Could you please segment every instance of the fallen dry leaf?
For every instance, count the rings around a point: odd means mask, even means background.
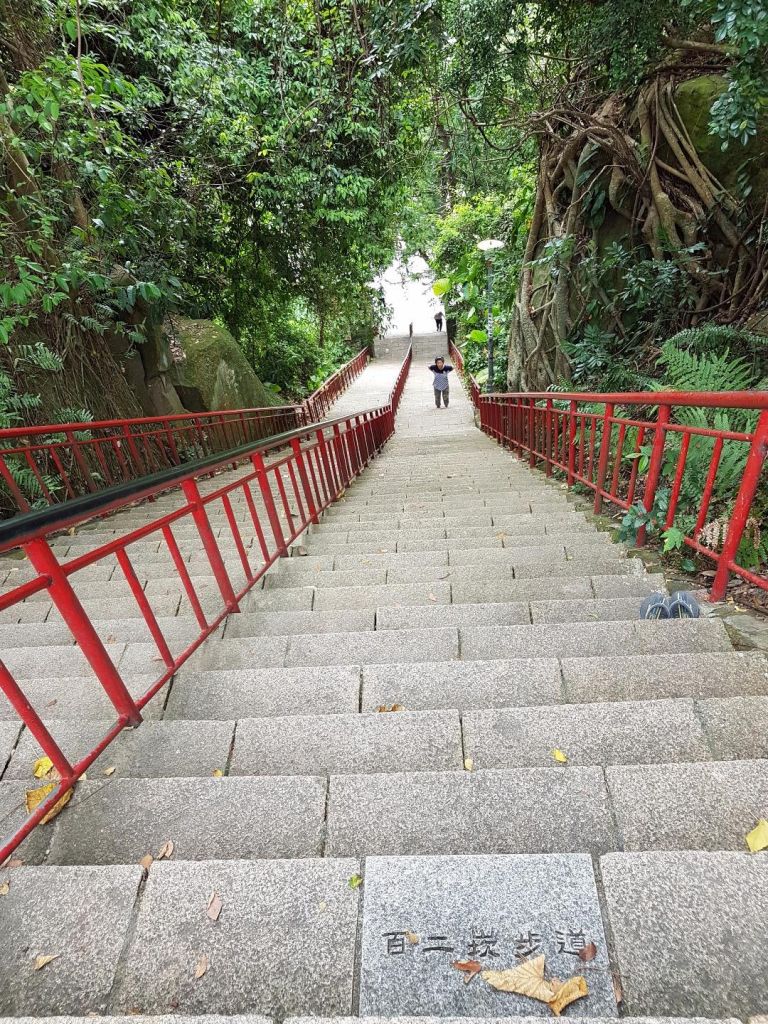
[[[419,935],[411,931],[406,931],[405,935],[407,940],[410,944],[415,945],[419,943],[420,939]]]
[[[39,779],[46,778],[53,769],[53,762],[48,756],[43,756],[34,761],[33,774],[35,778]]]
[[[174,844],[172,840],[168,840],[161,846],[155,858],[156,860],[169,859],[173,855],[174,849]]]
[[[201,954],[195,967],[194,976],[197,980],[201,979],[207,972],[209,968],[209,962],[206,954]]]
[[[213,892],[209,900],[206,913],[208,918],[212,921],[217,921],[221,913],[223,903],[218,893]]]
[[[27,790],[25,796],[25,800],[27,812],[31,814],[57,787],[58,783],[50,783],[46,785],[32,790]],[[71,799],[73,793],[73,789],[69,789],[40,820],[39,824],[43,825],[48,823],[55,819]]]
[[[558,763],[565,764],[568,762],[568,758],[566,754],[558,748],[554,748],[551,752],[553,759]]]
[[[53,954],[49,955],[38,955],[35,959],[33,967],[34,971],[38,971],[45,967],[46,965],[59,958],[61,954]]]
[[[588,995],[589,991],[584,977],[580,976],[575,976],[568,979],[557,987],[554,998],[549,1000],[547,1004],[555,1016],[560,1016],[563,1009],[575,1001]]]
[[[477,960],[469,960],[467,961],[453,961],[451,965],[454,968],[462,972],[465,984],[469,984],[476,975],[482,971],[482,966]]]
[[[623,1000],[623,989],[620,977],[616,974],[612,974],[612,982],[614,994],[617,1005],[621,1004]]]
[[[218,768],[213,771],[212,776],[215,778],[221,778],[224,776],[224,772],[222,769]]]
[[[351,889],[355,889],[359,888],[362,884],[363,880],[362,876],[358,874],[355,874],[350,877],[348,881],[348,885]]]
[[[0,883],[0,896],[5,896],[9,894],[10,889],[10,885],[8,882]]]
[[[544,979],[545,956],[541,955],[529,961],[525,961],[518,966],[499,971],[482,971],[482,978],[492,987],[500,991],[523,995],[547,1003],[554,999],[555,993],[550,983]]]
[[[139,863],[144,869],[148,871],[154,861],[152,854],[147,854],[140,859]]]
[[[50,758],[38,758],[32,769],[32,774],[37,778],[45,778],[53,769],[53,763]]]
[[[578,959],[583,962],[590,962],[597,956],[597,948],[594,942],[590,942],[582,949],[578,952]]]
[[[745,837],[749,850],[754,853],[768,848],[768,820],[764,819],[759,819],[757,825]]]
[[[399,704],[394,704],[390,705],[380,705],[378,708],[378,712],[384,713],[391,712],[397,712],[405,710],[403,706]]]
[[[467,757],[464,761],[464,767],[466,771],[472,771],[474,762],[472,757]]]
[[[116,771],[116,767],[114,766],[110,766],[103,771],[103,775],[108,777],[112,775]]]

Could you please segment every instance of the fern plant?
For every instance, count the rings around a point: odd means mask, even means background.
[[[719,353],[708,351],[696,352],[692,340],[685,335],[696,334],[696,343],[702,345],[698,332],[684,332],[662,345],[659,362],[665,369],[664,380],[654,383],[654,390],[675,390],[689,392],[711,392],[742,391],[765,387],[768,381],[757,381],[752,365],[745,357],[731,355],[728,348]],[[718,547],[727,528],[734,500],[741,482],[749,451],[749,443],[729,439],[723,443],[714,484],[708,518],[700,538],[707,546]],[[715,438],[700,434],[691,434],[675,522],[684,531],[690,531],[695,521],[716,445]],[[675,422],[695,429],[750,434],[757,424],[757,411],[734,409],[706,409],[696,406],[675,408]],[[669,432],[662,476],[669,482],[675,477],[683,435]],[[744,537],[740,549],[740,564],[753,568],[761,564],[765,557],[761,540],[748,535]],[[680,348],[687,339],[691,347]]]

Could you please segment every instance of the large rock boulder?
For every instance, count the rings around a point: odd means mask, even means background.
[[[727,88],[727,80],[721,75],[703,75],[686,80],[678,86],[675,93],[675,102],[682,122],[702,162],[726,189],[738,192],[740,175],[746,174],[752,187],[749,205],[761,207],[768,192],[768,173],[765,166],[768,155],[768,120],[764,116],[758,123],[758,134],[752,137],[745,146],[735,139],[723,150],[721,137],[709,133],[712,105]]]
[[[171,336],[175,359],[173,373],[175,388],[185,408],[192,412],[216,411],[225,409],[272,406],[281,404],[281,400],[260,381],[250,366],[234,338],[225,328],[209,320],[192,320],[175,316],[166,323],[166,329]]]

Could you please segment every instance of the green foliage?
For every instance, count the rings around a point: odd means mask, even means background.
[[[148,0],[137,5],[114,0],[52,0],[30,0],[23,12],[0,11],[0,49],[5,37],[12,60],[0,82],[0,132],[9,166],[18,173],[0,219],[0,345],[31,329],[50,340],[50,351],[65,351],[65,339],[87,334],[122,344],[127,352],[153,338],[168,309],[225,322],[253,363],[277,365],[272,380],[296,392],[306,389],[309,378],[333,360],[319,348],[338,343],[381,311],[367,284],[389,263],[415,168],[406,158],[429,114],[413,97],[416,71],[431,43],[432,1],[393,0],[363,8],[354,0],[318,6],[307,0],[230,0],[216,8],[199,0]],[[12,66],[32,38],[37,49]]]
[[[706,13],[715,29],[714,36],[716,42],[724,45],[735,58],[729,73],[728,89],[713,103],[710,130],[722,139],[722,148],[726,149],[732,140],[738,140],[744,146],[757,134],[759,117],[768,107],[768,13],[763,0],[711,0],[703,3],[699,0],[685,0],[685,5]]]

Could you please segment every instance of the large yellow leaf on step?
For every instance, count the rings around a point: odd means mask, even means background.
[[[523,995],[547,1003],[553,1000],[556,995],[552,985],[544,979],[545,957],[541,955],[529,961],[526,961],[515,967],[499,971],[483,971],[481,978],[494,988],[500,991]]]
[[[26,790],[25,799],[27,811],[31,814],[57,787],[57,783],[51,783],[32,790]],[[73,790],[69,789],[43,817],[40,821],[40,824],[47,824],[55,818],[67,804],[72,796]]]
[[[754,829],[749,832],[745,837],[749,850],[754,853],[768,848],[768,820],[764,819],[760,819]]]
[[[580,976],[575,976],[568,979],[557,988],[553,999],[549,1000],[547,1005],[550,1007],[555,1016],[560,1016],[563,1009],[575,1001],[588,995],[589,991],[584,977]]]

